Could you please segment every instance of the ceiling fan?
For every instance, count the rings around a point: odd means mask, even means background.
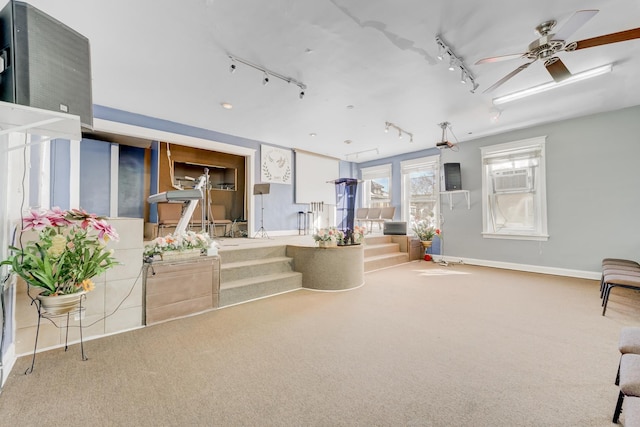
[[[598,10],[579,10],[573,14],[569,20],[556,32],[551,33],[557,23],[556,20],[545,21],[536,27],[536,32],[541,36],[528,45],[528,52],[485,58],[477,61],[476,65],[520,58],[531,60],[518,67],[488,88],[483,93],[492,91],[528,67],[539,59],[544,61],[544,66],[557,83],[573,75],[555,54],[564,51],[569,52],[582,49],[640,38],[640,28],[632,29],[568,43],[566,41],[572,34],[599,12]]]

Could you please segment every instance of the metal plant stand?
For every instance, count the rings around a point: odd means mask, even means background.
[[[66,317],[66,322],[65,345],[64,347],[65,353],[68,349],[68,344],[69,322],[72,314],[74,315],[78,314],[79,324],[79,333],[80,339],[81,357],[83,361],[89,360],[84,351],[82,325],[82,315],[85,309],[82,304],[86,299],[86,295],[82,294],[78,300],[77,307],[66,313],[62,314],[53,314],[49,313],[44,310],[40,301],[29,296],[36,307],[38,312],[38,318],[35,339],[34,347],[31,366],[25,371],[25,375],[32,373],[34,368],[36,354],[39,334],[40,324],[43,318],[48,320],[58,328],[61,328],[55,323],[55,319],[62,319]]]

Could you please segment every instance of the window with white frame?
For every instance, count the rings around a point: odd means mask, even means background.
[[[401,162],[402,188],[402,219],[411,227],[418,221],[427,220],[430,226],[439,227],[439,156],[428,156],[430,157],[419,158]]]
[[[363,200],[362,207],[385,207],[391,205],[391,184],[392,164],[383,165],[366,168],[361,169],[363,184]]]
[[[530,139],[484,147],[481,148],[483,167],[482,183],[483,195],[483,236],[489,238],[499,238],[529,240],[547,240],[546,184],[545,179],[545,136]]]

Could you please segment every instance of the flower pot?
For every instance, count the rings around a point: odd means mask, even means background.
[[[432,243],[432,241],[421,241],[422,245],[423,245],[424,249],[426,249],[430,247],[431,247]]]
[[[167,251],[162,253],[161,256],[162,260],[165,261],[178,260],[192,258],[201,256],[201,249],[197,248],[190,249],[175,251]]]
[[[318,247],[322,248],[335,247],[337,246],[337,242],[335,241],[318,241]]]
[[[40,302],[42,310],[47,313],[53,315],[59,315],[68,313],[79,306],[80,299],[86,294],[85,290],[77,293],[52,296],[48,296],[38,295],[37,297]]]

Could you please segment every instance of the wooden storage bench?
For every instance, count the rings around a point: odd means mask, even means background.
[[[220,260],[218,256],[202,256],[187,259],[171,261],[159,261],[144,265],[143,281],[145,324],[148,325],[212,309],[218,307],[220,282]]]

